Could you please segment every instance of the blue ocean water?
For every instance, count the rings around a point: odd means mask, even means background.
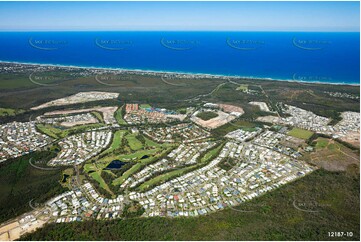
[[[0,60],[30,63],[68,65],[88,67],[108,67],[113,68],[179,72],[216,74],[301,81],[356,84],[360,83],[360,33],[290,32],[130,32],[0,32]]]

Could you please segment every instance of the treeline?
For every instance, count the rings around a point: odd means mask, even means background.
[[[315,133],[306,141],[308,145],[315,147],[317,143],[316,140],[320,137],[328,139],[333,139],[332,136],[324,134],[319,133]],[[353,145],[338,138],[334,139],[334,140],[346,147],[352,150],[356,151],[360,151],[360,148]]]
[[[66,191],[67,189],[61,186],[60,183],[63,168],[58,170],[43,170],[32,167],[29,163],[30,159],[34,161],[39,160],[49,161],[54,155],[54,153],[49,151],[42,151],[40,152],[35,152],[21,157],[8,160],[0,165],[0,223],[31,210],[29,203],[31,201],[35,203],[42,203],[51,198]]]

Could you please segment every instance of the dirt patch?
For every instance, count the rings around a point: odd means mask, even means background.
[[[349,132],[347,135],[340,138],[341,140],[346,142],[349,143],[355,147],[361,148],[360,147],[360,132],[352,131],[354,132]]]
[[[107,125],[108,124],[116,123],[114,116],[115,111],[119,108],[115,106],[111,106],[113,107],[106,107],[92,108],[86,109],[70,110],[54,111],[45,113],[44,116],[62,115],[78,113],[83,113],[95,111],[101,112],[103,115],[104,121]]]
[[[312,164],[323,168],[330,171],[346,171],[349,166],[355,165],[359,166],[360,162],[360,157],[357,151],[354,151],[337,142],[333,140],[323,138],[323,142],[328,141],[328,143],[318,148],[316,147],[315,151],[309,154],[305,154],[305,160]],[[319,139],[315,141],[320,141],[320,137]]]
[[[192,121],[205,128],[210,129],[214,129],[223,125],[235,119],[235,116],[233,116],[229,114],[219,110],[217,112],[218,116],[214,118],[207,120],[203,120],[197,117],[198,112],[194,113],[192,117],[191,118]]]
[[[234,113],[239,113],[239,115],[245,114],[244,113],[243,107],[242,109],[241,107],[227,104],[219,104],[219,106],[224,112],[231,113],[236,112]]]

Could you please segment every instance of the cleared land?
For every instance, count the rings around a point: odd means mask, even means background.
[[[314,133],[311,131],[306,130],[298,128],[293,128],[292,130],[288,132],[288,135],[298,138],[306,140],[310,138]]]
[[[216,117],[205,120],[202,119],[198,117],[198,112],[197,112],[192,116],[191,120],[201,126],[205,128],[212,129],[214,129],[223,125],[235,119],[235,117],[229,114],[219,110],[217,110],[217,115]]]
[[[359,151],[355,150],[351,150],[351,149],[336,141],[327,138],[319,137],[312,143],[315,147],[315,151],[309,154],[305,155],[305,159],[309,162],[330,171],[345,171],[355,166],[359,168],[360,160]]]
[[[57,99],[43,104],[35,107],[31,108],[32,110],[36,110],[54,106],[59,106],[75,104],[87,102],[103,100],[110,99],[114,99],[118,97],[120,95],[117,93],[101,92],[97,92],[91,91],[93,92],[82,92],[72,95],[68,97]]]

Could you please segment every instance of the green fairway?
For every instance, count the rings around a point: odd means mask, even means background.
[[[139,170],[147,165],[152,163],[158,159],[162,156],[171,151],[174,147],[172,146],[168,146],[168,148],[157,154],[148,158],[140,160],[138,163],[134,165],[121,176],[113,181],[113,185],[119,185],[123,183],[126,179]],[[157,149],[156,149],[154,150],[159,150]]]
[[[143,183],[138,187],[139,191],[143,192],[157,185],[174,178],[182,175],[195,169],[199,168],[203,166],[212,160],[216,158],[223,147],[225,143],[222,143],[209,150],[204,154],[203,155],[198,163],[194,165],[189,166],[162,174],[151,179]]]
[[[186,173],[196,168],[196,165],[192,165],[194,166],[190,166],[179,169],[172,171],[166,173],[155,177],[147,181],[146,181],[139,186],[138,189],[141,192],[143,192],[157,184],[160,184],[165,182],[175,177],[177,177]]]
[[[288,132],[288,135],[298,138],[306,140],[311,137],[314,133],[311,131],[306,130],[298,128],[293,128],[292,130]]]
[[[160,147],[161,145],[162,144],[157,143],[154,141],[150,139],[145,136],[144,137],[145,141],[145,145],[149,147]]]
[[[113,135],[113,140],[111,145],[108,149],[103,152],[104,153],[110,153],[114,151],[115,150],[120,147],[121,143],[122,140],[124,136],[128,131],[124,130],[117,130]]]
[[[208,151],[203,156],[200,161],[202,162],[200,163],[204,163],[208,162],[217,157],[217,156],[223,147],[225,143],[220,143],[222,144],[219,144],[215,147]]]
[[[86,173],[89,173],[87,172],[96,170],[96,168],[94,164],[90,163],[85,163],[83,168]]]
[[[143,148],[143,144],[137,139],[135,134],[127,134],[125,138],[127,139],[129,147],[134,151],[136,151],[142,148]]]
[[[124,105],[120,107],[116,110],[115,114],[115,118],[117,121],[119,125],[125,125],[127,124],[125,120],[123,118],[123,113]]]
[[[103,117],[101,113],[97,111],[94,111],[90,113],[95,116],[98,120],[100,123],[104,123],[104,121]]]
[[[95,128],[103,127],[103,124],[92,124],[76,126],[66,129],[60,129],[48,124],[37,124],[36,127],[41,132],[47,135],[56,139],[61,138],[67,137],[67,136],[82,132],[83,132],[90,129]]]
[[[147,104],[141,104],[139,107],[143,109],[147,108],[151,108],[151,105]]]
[[[100,172],[95,171],[97,172],[93,172],[89,174],[93,179],[99,183],[100,187],[101,187],[107,191],[111,194],[114,195],[112,191],[110,190],[108,186],[103,179],[99,173]]]

